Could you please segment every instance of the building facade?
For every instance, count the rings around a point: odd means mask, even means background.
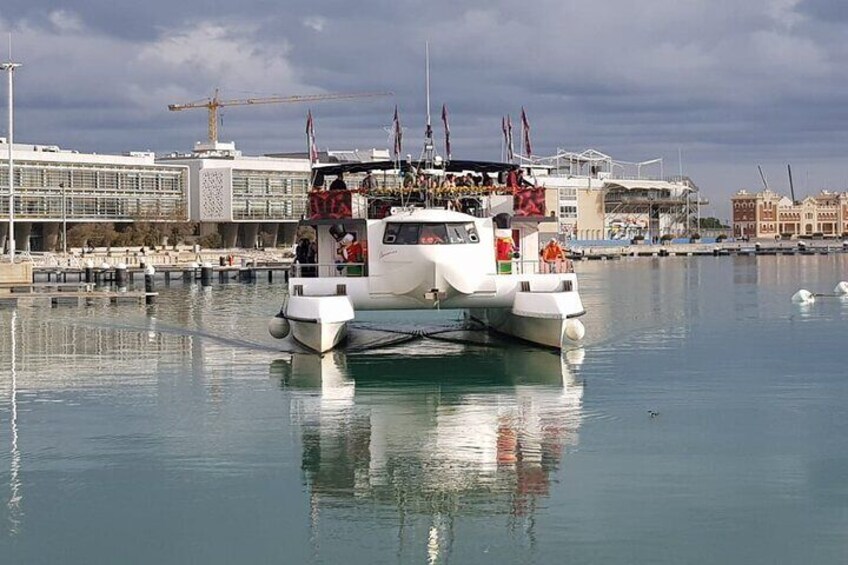
[[[553,156],[534,160],[529,169],[539,185],[557,189],[559,195],[558,218],[560,234],[566,239],[597,240],[629,240],[635,237],[658,238],[664,235],[679,237],[690,235],[697,224],[700,206],[707,204],[692,181],[686,177],[663,178],[661,158],[641,163],[628,163],[617,161],[598,151],[590,149],[580,153],[561,151]],[[651,175],[648,169],[652,165],[659,174]]]
[[[823,191],[817,195],[808,197],[801,201],[794,202],[789,198],[767,190],[756,193],[750,193],[743,189],[731,198],[733,233],[735,237],[764,238],[768,239],[802,237],[841,237],[848,232],[848,192],[840,192]]]
[[[234,247],[275,246],[280,242],[290,243],[294,241],[297,223],[308,210],[308,199],[311,186],[311,164],[306,154],[279,154],[264,156],[245,156],[231,143],[217,142],[213,144],[199,142],[191,154],[173,154],[156,159],[158,163],[183,165],[189,169],[189,214],[191,221],[199,223],[199,236],[217,233],[221,235],[221,243],[225,248]],[[345,151],[322,153],[322,160],[338,162],[351,159],[361,161],[383,160],[388,158],[388,151]],[[348,180],[353,187],[358,179],[352,178]]]
[[[153,153],[143,152],[114,155],[86,154],[53,146],[17,144],[13,145],[14,173],[14,192],[15,240],[18,251],[60,249],[63,229],[76,224],[96,222],[129,223],[137,221],[184,222],[188,220],[188,167],[156,163]],[[8,146],[5,139],[0,138],[0,218],[9,218],[9,189]],[[8,222],[0,222],[0,245],[5,249],[8,233]]]

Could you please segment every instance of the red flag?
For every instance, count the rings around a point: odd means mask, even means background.
[[[394,155],[396,159],[399,159],[402,151],[402,130],[401,125],[399,120],[398,109],[397,104],[394,113],[393,122],[394,144]]]
[[[443,104],[442,111],[442,120],[444,125],[445,135],[445,148],[446,158],[449,162],[451,158],[450,131],[448,121],[448,115],[445,103]]]
[[[530,137],[530,126],[526,114],[524,107],[522,107],[521,114],[522,125],[523,129],[524,145],[525,153],[528,158],[531,156],[532,152]]]
[[[308,149],[308,156],[311,164],[318,162],[318,151],[315,143],[314,124],[310,108],[307,115],[306,130]]]
[[[506,116],[502,116],[502,125],[503,145],[504,149],[508,144],[507,132],[506,121]],[[502,155],[503,157],[503,153],[502,151]]]
[[[507,160],[511,162],[514,158],[514,149],[512,129],[511,116],[507,115]]]

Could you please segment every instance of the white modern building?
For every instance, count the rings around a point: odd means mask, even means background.
[[[111,222],[117,225],[139,221],[184,222],[188,220],[188,167],[157,163],[152,152],[134,152],[121,155],[105,155],[67,150],[51,145],[14,144],[13,146],[14,174],[15,241],[17,250],[54,250],[61,247],[62,229],[85,222]],[[9,204],[8,146],[6,138],[0,138],[0,248],[7,245],[8,228]]]
[[[296,153],[261,156],[244,156],[232,142],[201,143],[197,143],[193,152],[186,154],[171,154],[157,159],[157,163],[183,165],[189,168],[189,214],[191,221],[199,223],[199,234],[220,233],[223,247],[276,246],[278,241],[290,243],[294,240],[297,223],[308,210],[308,193],[310,189],[310,162],[305,154]],[[329,162],[382,160],[388,158],[388,151],[371,150],[367,151],[344,151],[323,153],[320,160]]]
[[[638,235],[648,238],[665,235],[682,236],[687,234],[696,226],[699,207],[707,203],[699,195],[698,189],[687,176],[665,177],[662,158],[638,163],[619,161],[594,149],[576,153],[560,149],[554,156],[525,160],[521,165],[530,170],[538,184],[558,191],[558,212],[559,232],[563,237],[583,240],[630,239]]]

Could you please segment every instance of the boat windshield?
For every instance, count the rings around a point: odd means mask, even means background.
[[[390,245],[425,245],[448,244],[474,244],[479,242],[479,237],[474,223],[403,223],[387,223],[382,243]]]

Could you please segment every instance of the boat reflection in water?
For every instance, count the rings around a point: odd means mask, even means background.
[[[553,477],[562,463],[566,447],[577,445],[583,392],[577,373],[584,357],[582,348],[561,353],[510,346],[502,348],[470,347],[424,342],[416,348],[396,348],[392,353],[346,355],[338,351],[325,355],[300,354],[272,363],[272,373],[290,393],[293,424],[302,431],[302,467],[311,502],[313,537],[319,529],[324,537],[330,528],[317,528],[319,510],[375,503],[388,522],[397,521],[400,544],[410,535],[426,545],[429,561],[452,545],[454,517],[507,515],[507,523],[529,519],[550,491]],[[426,534],[417,535],[403,532],[414,521],[425,520]]]

